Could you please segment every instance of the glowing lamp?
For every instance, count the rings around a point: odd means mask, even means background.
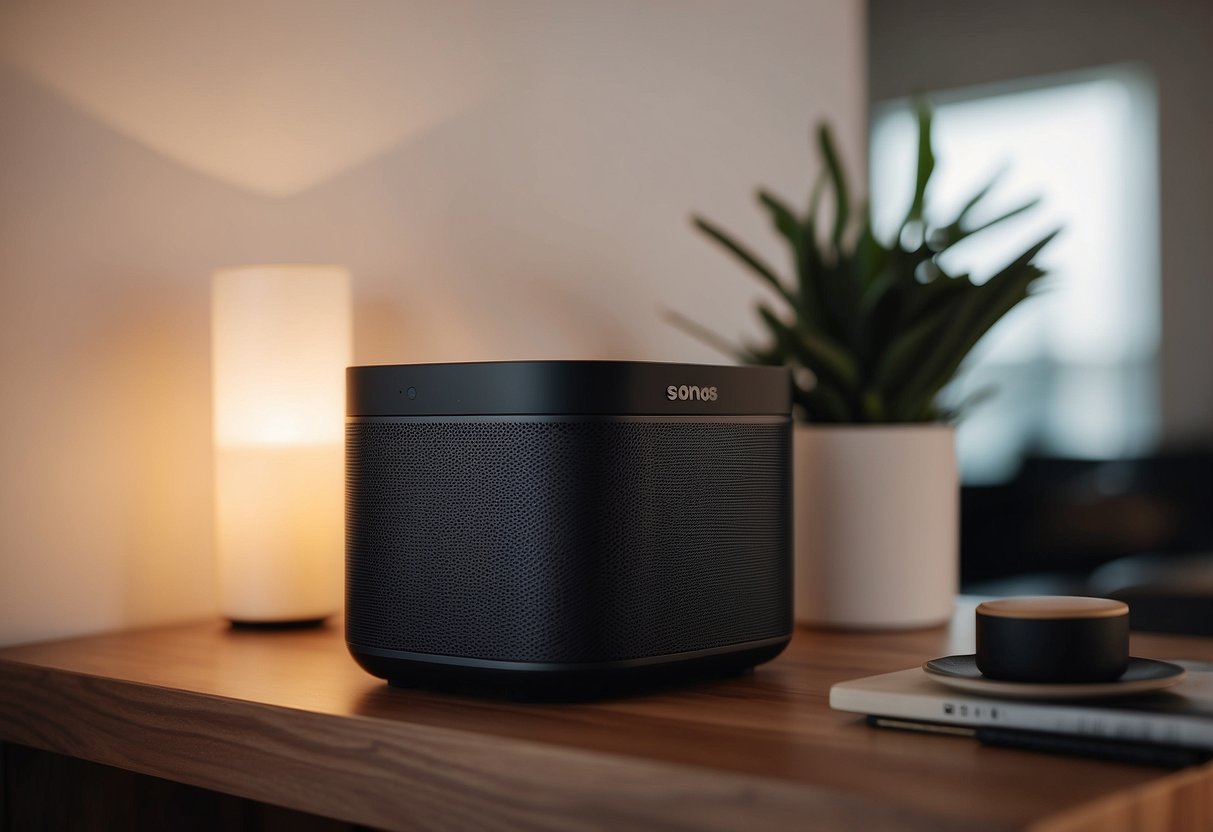
[[[212,284],[212,363],[217,555],[219,563],[221,612],[235,623],[281,624],[322,620],[340,609],[342,595],[344,370],[351,362],[351,278],[346,269],[325,265],[263,265],[216,271]]]

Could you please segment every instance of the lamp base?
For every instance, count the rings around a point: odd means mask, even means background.
[[[326,621],[328,616],[296,620],[274,621],[252,621],[233,619],[228,619],[232,630],[243,630],[266,631],[304,629],[322,626]]]

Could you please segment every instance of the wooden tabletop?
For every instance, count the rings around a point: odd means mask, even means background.
[[[611,701],[585,704],[522,704],[390,688],[361,671],[347,655],[338,628],[277,632],[236,631],[214,621],[0,649],[0,739],[355,823],[391,829],[712,829],[1011,829],[1068,830],[1206,828],[1213,820],[1213,766],[1177,772],[980,746],[972,740],[871,729],[853,715],[831,711],[826,704],[831,683],[912,666],[932,657],[971,648],[968,627],[879,635],[799,631],[783,656],[748,676]],[[1213,640],[1134,635],[1136,655],[1213,661]]]

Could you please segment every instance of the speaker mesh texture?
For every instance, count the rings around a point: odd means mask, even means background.
[[[680,653],[781,636],[791,632],[789,428],[787,423],[700,422],[668,419],[537,420],[513,419],[353,421],[347,425],[347,638],[353,645],[459,657],[526,662],[601,662]]]

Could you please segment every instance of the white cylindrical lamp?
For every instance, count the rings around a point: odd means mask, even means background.
[[[352,295],[350,274],[342,267],[323,265],[262,265],[216,271],[212,283],[212,362],[216,521],[215,536],[219,568],[221,613],[236,624],[287,624],[321,621],[341,608],[344,541],[343,476],[344,370],[352,361]]]

